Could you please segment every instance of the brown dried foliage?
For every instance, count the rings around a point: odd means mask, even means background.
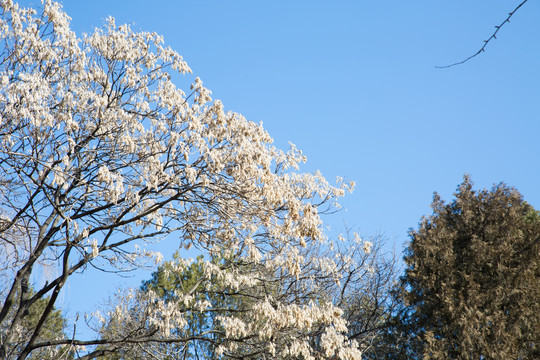
[[[490,190],[475,191],[469,177],[465,176],[464,182],[459,186],[453,201],[447,205],[436,193],[432,204],[433,214],[423,218],[417,231],[410,230],[411,242],[405,257],[407,268],[403,281],[404,299],[410,310],[409,326],[416,335],[417,347],[411,345],[422,359],[540,359],[540,218],[538,212],[523,200],[519,192],[503,184],[496,185]]]

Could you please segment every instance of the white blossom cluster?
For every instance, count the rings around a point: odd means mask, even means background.
[[[233,354],[249,336],[248,345],[278,358],[321,358],[360,359],[358,344],[346,340],[347,325],[339,309],[325,301],[312,301],[298,294],[316,286],[312,269],[333,275],[338,270],[332,259],[321,258],[314,268],[306,251],[325,240],[319,212],[355,186],[342,180],[334,187],[318,172],[311,174],[297,172],[306,157],[292,145],[288,152],[276,148],[261,124],[252,123],[239,114],[226,111],[197,77],[182,90],[172,81],[173,73],[188,75],[191,71],[180,55],[164,45],[162,37],[154,33],[132,31],[128,25],[117,26],[113,18],[92,34],[78,38],[69,26],[70,19],[56,2],[46,0],[41,13],[21,7],[11,0],[1,0],[0,27],[0,172],[11,187],[9,201],[0,204],[12,212],[10,226],[24,220],[36,229],[36,235],[29,238],[29,262],[17,276],[29,277],[33,261],[46,257],[58,267],[58,276],[40,289],[43,294],[62,289],[69,276],[91,264],[99,268],[123,270],[141,265],[141,259],[155,256],[131,245],[164,237],[179,239],[179,246],[194,246],[210,256],[202,265],[201,283],[219,280],[222,288],[246,294],[273,286],[275,292],[250,305],[242,316],[232,311],[224,311],[216,319],[224,336],[218,347],[221,354]],[[196,291],[179,292],[174,302],[163,302],[155,293],[131,294],[104,318],[100,326],[122,324],[125,336],[130,324],[144,324],[154,332],[143,334],[153,341],[184,341],[181,329],[189,325],[187,314],[216,311],[209,302],[195,296]],[[309,341],[314,330],[322,329],[318,346]],[[139,312],[133,312],[132,299],[147,305]],[[9,296],[15,297],[20,279],[14,279]],[[16,335],[6,334],[6,344],[14,342]],[[139,334],[133,331],[131,344],[137,344]],[[372,247],[365,241],[363,248],[367,254]],[[120,336],[120,327],[107,336]],[[155,254],[156,262],[161,262],[161,254]],[[221,264],[210,259],[227,259]]]

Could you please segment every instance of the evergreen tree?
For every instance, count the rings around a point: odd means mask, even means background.
[[[39,299],[30,306],[21,326],[17,329],[18,336],[15,341],[16,345],[13,351],[19,351],[31,337],[35,328],[40,321],[43,314],[49,301],[48,297]],[[49,316],[44,321],[41,332],[37,340],[41,342],[53,341],[65,337],[65,327],[66,321],[61,311],[53,308]],[[29,357],[29,359],[42,360],[54,360],[62,358],[72,359],[71,349],[65,346],[61,345],[59,346],[52,346],[36,349]],[[0,328],[0,338],[4,337],[5,333],[8,329]],[[27,291],[30,297],[36,294],[31,288]],[[11,318],[16,314],[10,314]]]
[[[540,359],[540,215],[522,197],[515,189],[500,184],[489,190],[476,191],[467,175],[459,187],[453,201],[447,205],[436,193],[432,204],[433,214],[423,218],[417,231],[410,230],[411,241],[405,256],[407,268],[402,281],[402,297],[404,305],[400,322],[394,326],[394,336],[401,348],[389,354],[389,358],[458,359]]]
[[[203,256],[199,256],[196,261],[180,271],[176,270],[174,261],[164,263],[157,271],[153,273],[151,279],[142,283],[141,290],[145,292],[154,291],[160,299],[166,302],[174,301],[186,294],[191,294],[199,303],[208,302],[217,310],[213,312],[205,312],[193,310],[186,305],[180,310],[186,314],[187,324],[184,328],[173,329],[181,336],[194,337],[198,334],[207,334],[180,346],[172,345],[169,352],[181,354],[184,359],[212,359],[217,358],[215,346],[223,341],[223,329],[219,323],[218,316],[230,311],[238,312],[246,311],[244,303],[249,300],[245,297],[235,293],[234,289],[223,288],[222,281],[215,277],[208,281],[203,282],[204,277]],[[224,262],[218,258],[211,261],[217,266]],[[180,258],[178,251],[174,256],[175,261]]]

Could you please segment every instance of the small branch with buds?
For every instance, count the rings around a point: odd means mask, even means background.
[[[483,46],[476,53],[461,61],[449,65],[441,66],[434,66],[437,68],[447,68],[462,64],[466,62],[480,54],[485,51],[485,49],[489,42],[493,39],[497,39],[496,36],[499,31],[506,23],[510,23],[510,18],[529,0],[525,0],[519,4],[513,11],[509,13],[507,18],[499,25],[494,27],[497,28],[492,35],[486,40],[484,40]]]

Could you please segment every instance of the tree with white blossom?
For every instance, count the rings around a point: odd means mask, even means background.
[[[332,187],[320,173],[308,174],[297,172],[306,158],[293,146],[286,152],[271,146],[272,139],[262,127],[233,112],[226,112],[220,101],[213,101],[200,79],[188,80],[187,93],[171,81],[175,74],[188,75],[191,71],[180,55],[163,44],[163,39],[155,33],[133,32],[128,25],[117,26],[112,18],[90,35],[77,37],[68,24],[70,20],[58,3],[47,0],[39,11],[19,6],[11,0],[2,0],[0,22],[0,247],[17,258],[4,270],[0,306],[0,359],[26,359],[38,350],[51,358],[62,358],[58,349],[85,360],[114,353],[126,346],[182,344],[207,334],[185,334],[186,312],[158,299],[152,292],[125,294],[125,301],[103,317],[97,313],[87,320],[97,328],[122,323],[122,329],[83,339],[77,332],[46,339],[40,336],[64,286],[72,275],[91,266],[109,271],[126,271],[160,261],[162,255],[144,250],[143,242],[167,238],[184,247],[194,246],[207,255],[202,282],[217,277],[226,289],[269,289],[264,301],[252,303],[247,314],[224,313],[219,319],[223,340],[215,347],[217,356],[232,355],[247,337],[255,352],[246,356],[265,354],[265,358],[360,359],[358,344],[347,339],[347,323],[340,308],[330,302],[297,293],[319,285],[304,252],[325,242],[320,213],[335,206],[335,201],[354,185],[340,181]],[[32,304],[47,299],[29,336],[22,336],[21,328]],[[188,292],[177,298],[190,310],[213,311],[212,304],[193,297]],[[55,269],[56,275],[45,284],[30,284],[43,265]],[[129,303],[134,300],[146,304],[139,313],[127,311]],[[329,262],[316,268],[326,277],[336,270]],[[322,341],[314,345],[310,336],[316,328]],[[276,272],[289,283],[274,284]],[[280,293],[267,287],[273,284],[280,287]],[[177,266],[189,266],[187,261],[180,261]]]
[[[200,257],[192,261],[185,261],[177,251],[172,261],[164,262],[139,291],[131,290],[128,297],[123,290],[112,302],[112,314],[96,324],[103,337],[145,331],[147,319],[143,314],[150,312],[155,302],[162,302],[175,311],[181,312],[186,320],[183,326],[176,326],[170,329],[177,336],[187,338],[185,342],[137,346],[122,344],[110,359],[183,358],[216,359],[224,348],[228,348],[225,358],[266,358],[272,353],[279,358],[287,358],[287,354],[277,350],[287,349],[286,341],[291,335],[301,331],[310,337],[309,346],[319,349],[329,348],[330,342],[354,339],[368,355],[379,352],[379,341],[392,312],[390,291],[397,277],[396,259],[383,256],[381,248],[383,243],[379,236],[364,242],[356,233],[349,236],[341,236],[318,247],[303,248],[299,255],[304,258],[299,277],[269,263],[261,264],[246,263],[240,254],[228,258],[214,257],[210,266]],[[295,304],[311,303],[332,304],[337,311],[342,311],[348,325],[348,332],[330,337],[325,332],[325,322],[311,319],[311,326],[303,326],[297,323],[286,325]],[[205,275],[214,266],[235,268],[236,277],[258,275],[257,281],[233,287],[221,277]],[[259,336],[266,333],[272,334],[274,341],[270,348],[266,343],[268,336]],[[253,323],[250,319],[254,313],[261,313],[257,318],[260,323]],[[236,343],[234,347],[226,346],[232,342]],[[148,303],[150,293],[153,301]],[[127,315],[118,317],[119,312]]]

